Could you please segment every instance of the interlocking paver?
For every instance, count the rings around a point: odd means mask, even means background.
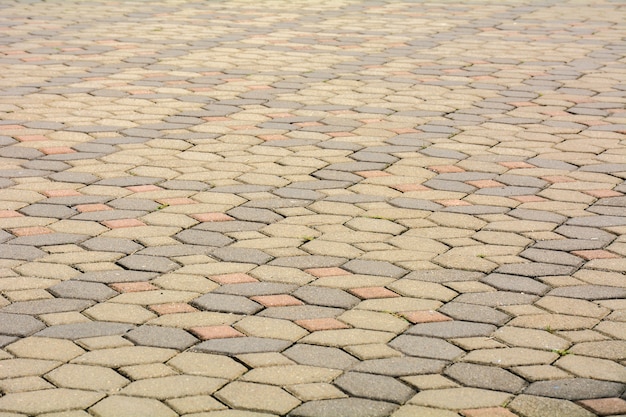
[[[622,412],[624,345],[624,231],[623,94],[620,26],[624,11],[615,1],[501,4],[481,0],[458,7],[422,3],[417,14],[409,2],[319,2],[314,5],[261,0],[254,4],[226,1],[208,8],[193,1],[110,4],[99,0],[69,4],[5,1],[0,24],[6,33],[0,74],[0,111],[9,116],[0,125],[0,357],[9,376],[1,379],[0,414],[61,416],[228,416],[340,415],[379,416],[591,416]],[[332,377],[308,380],[305,370],[332,369]],[[171,381],[221,381],[198,392],[199,383],[171,385]]]

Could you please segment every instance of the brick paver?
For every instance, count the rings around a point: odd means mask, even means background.
[[[38,416],[426,416],[588,417],[626,414],[626,261],[626,122],[625,7],[618,1],[475,1],[456,4],[380,0],[215,2],[153,0],[149,2],[57,2],[6,0],[0,7],[0,402],[0,414]]]

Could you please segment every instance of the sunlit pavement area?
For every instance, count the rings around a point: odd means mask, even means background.
[[[356,0],[288,1],[284,0],[4,1],[0,12],[0,416],[93,417],[387,417],[585,417],[626,415],[626,140],[626,5],[620,0],[412,1]]]

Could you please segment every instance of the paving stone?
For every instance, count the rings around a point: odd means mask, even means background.
[[[52,299],[26,301],[14,303],[2,308],[0,311],[5,313],[24,314],[36,315],[50,313],[73,311],[81,311],[93,305],[93,302],[89,300],[71,299],[54,298]]]
[[[263,309],[263,306],[245,297],[234,295],[209,293],[197,298],[191,302],[192,304],[202,310],[214,311],[230,313],[249,314],[253,314]]]
[[[337,348],[303,344],[297,344],[284,351],[283,354],[287,357],[300,364],[321,367],[326,367],[336,369],[347,369],[359,362],[354,357]]]
[[[538,381],[531,384],[523,393],[530,395],[538,395],[545,397],[572,400],[577,400],[597,398],[615,397],[619,395],[625,386],[620,383],[605,381],[601,381],[583,378],[575,378],[573,379],[564,379],[552,381]]]
[[[520,395],[509,404],[509,408],[514,412],[531,417],[536,417],[543,416],[547,413],[555,415],[559,415],[577,417],[592,417],[594,414],[575,404],[569,401],[530,395]]]
[[[173,410],[157,400],[145,398],[132,397],[116,395],[105,398],[89,409],[97,417],[129,416],[146,417],[174,417],[178,415]]]
[[[136,271],[122,270],[117,269],[113,270],[110,270],[87,272],[74,278],[81,281],[96,282],[105,284],[125,282],[133,282],[148,281],[156,277],[156,274],[151,272]]]
[[[447,338],[469,337],[482,336],[489,336],[497,328],[491,324],[476,323],[464,321],[442,321],[444,322],[424,323],[416,324],[406,331],[407,334],[430,337]]]
[[[50,389],[35,391],[14,393],[8,394],[0,398],[0,409],[10,412],[22,413],[32,415],[54,412],[59,412],[74,409],[86,409],[103,398],[106,394],[91,391],[77,390],[61,388],[57,389]]]
[[[134,270],[164,273],[177,269],[180,265],[167,258],[162,257],[139,255],[133,254],[135,255],[130,255],[117,261],[120,265],[129,270]]]
[[[478,365],[466,363],[455,363],[446,369],[445,374],[466,386],[507,392],[515,394],[521,392],[526,386],[526,382],[522,379],[511,373],[501,368]]]
[[[476,322],[498,325],[502,325],[509,321],[512,318],[508,315],[491,307],[483,306],[472,304],[459,303],[455,302],[450,302],[441,307],[438,311],[457,320],[469,320]]]
[[[202,353],[192,352],[187,351],[177,355],[166,363],[167,364],[185,374],[206,376],[215,378],[234,379],[247,371],[247,368],[229,357]]]
[[[118,294],[118,293],[107,286],[99,283],[69,280],[60,283],[48,288],[48,291],[57,297],[71,299],[71,298],[92,300],[99,301],[104,301]]]
[[[21,314],[0,313],[0,334],[7,336],[20,336],[22,337],[30,335],[45,328],[45,324],[39,320],[29,315]]]
[[[198,339],[181,329],[145,325],[134,329],[129,332],[124,336],[137,345],[150,346],[183,350],[197,343]]]
[[[291,294],[308,304],[318,305],[330,307],[334,307],[348,309],[354,306],[360,302],[358,298],[344,291],[338,289],[310,286],[302,286]]]
[[[236,407],[250,410],[280,414],[285,414],[300,404],[300,401],[283,390],[277,387],[246,382],[235,381],[229,384],[216,393],[216,397],[227,404]]]
[[[512,275],[493,273],[481,279],[481,281],[494,287],[500,290],[518,292],[541,295],[546,293],[550,288],[546,285],[533,279]]]
[[[390,346],[408,355],[413,356],[436,359],[447,360],[453,360],[463,355],[465,352],[457,347],[443,340],[430,337],[413,336],[405,335],[400,335],[388,344]]]
[[[620,365],[612,361],[604,359],[587,357],[575,355],[567,355],[558,360],[555,365],[575,375],[585,378],[590,378],[608,381],[626,383],[626,370]]]
[[[271,352],[282,351],[292,344],[290,341],[269,338],[247,337],[241,337],[237,338],[219,339],[208,340],[200,343],[193,348],[196,352],[213,353],[231,355],[236,355],[250,353]]]
[[[397,380],[388,376],[374,375],[356,372],[346,372],[335,380],[334,384],[349,394],[358,397],[362,397],[375,400],[385,401],[402,404],[411,398],[415,393],[415,391]]]
[[[387,358],[366,360],[359,363],[352,369],[353,371],[392,376],[400,376],[417,375],[437,373],[441,372],[446,365],[446,362],[438,360],[421,358],[408,358],[395,357],[391,358]]]
[[[120,389],[131,382],[111,369],[102,367],[68,364],[55,369],[46,375],[47,379],[58,387],[64,388],[83,389],[98,391],[115,391]]]
[[[124,334],[135,326],[119,323],[95,322],[85,322],[83,323],[75,323],[54,325],[46,328],[36,333],[37,336],[44,337],[67,339],[73,340],[77,339],[101,336],[116,335]]]
[[[342,265],[343,268],[357,274],[374,275],[398,278],[406,274],[405,270],[387,262],[381,261],[351,260]]]
[[[397,405],[391,403],[366,399],[354,398],[348,398],[346,399],[334,399],[314,401],[307,402],[292,410],[291,415],[299,417],[328,417],[340,415],[347,417],[381,417],[389,415],[397,408]]]
[[[507,402],[512,397],[509,393],[467,387],[469,388],[450,388],[446,389],[421,391],[412,398],[408,403],[422,406],[451,409],[455,410],[476,408],[495,407]]]

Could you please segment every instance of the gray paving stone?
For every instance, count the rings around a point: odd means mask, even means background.
[[[466,353],[457,347],[441,339],[430,337],[404,335],[400,335],[389,343],[390,346],[408,355],[412,356],[435,359],[448,360],[452,360]]]
[[[342,265],[342,268],[357,274],[372,275],[400,278],[408,272],[404,269],[396,266],[388,262],[382,261],[356,260],[352,260]]]
[[[362,300],[342,290],[338,289],[312,286],[302,286],[293,292],[292,294],[303,301],[307,304],[341,308],[345,309],[349,309],[358,304]]]
[[[496,330],[496,326],[483,323],[476,323],[464,321],[446,321],[442,322],[424,323],[417,324],[408,329],[405,333],[412,335],[416,335],[429,337],[446,338],[444,339],[467,337],[490,336],[492,332]]]
[[[143,325],[128,332],[124,337],[138,345],[183,350],[189,348],[200,341],[187,332],[181,329],[146,325]]]
[[[358,360],[344,351],[337,348],[304,344],[296,344],[283,352],[284,355],[299,364],[336,369],[341,369],[345,370],[350,368],[357,364]]]
[[[192,301],[192,304],[201,310],[240,314],[254,314],[263,309],[263,306],[245,297],[236,295],[210,293],[197,298]]]
[[[570,401],[556,399],[530,395],[520,395],[513,400],[508,406],[513,412],[518,413],[524,416],[533,417],[543,417],[547,415],[551,415],[561,417],[594,417],[595,414]]]
[[[15,245],[38,246],[48,246],[57,245],[74,244],[79,243],[87,239],[87,235],[63,233],[50,233],[46,234],[27,236],[21,236],[11,240],[8,244]]]
[[[94,282],[87,282],[70,280],[68,281],[64,281],[46,289],[54,296],[59,298],[74,299],[72,298],[99,301],[104,301],[117,295],[118,293],[107,286],[103,284]]]
[[[551,250],[569,251],[603,249],[606,245],[606,241],[596,240],[570,239],[559,239],[553,240],[540,241],[533,244],[533,248]]]
[[[46,327],[45,324],[30,315],[20,314],[0,313],[0,334],[4,336],[18,336],[23,337],[28,336]]]
[[[597,398],[607,398],[620,396],[626,386],[620,383],[582,378],[573,378],[571,379],[562,379],[550,381],[538,381],[531,384],[524,392],[524,394],[571,400],[579,400]]]
[[[502,368],[465,363],[454,363],[445,370],[445,375],[453,379],[466,386],[513,393],[519,393],[527,386],[526,381],[510,372]]]
[[[575,272],[575,268],[570,266],[547,263],[534,262],[532,263],[523,263],[503,265],[496,269],[496,272],[503,274],[518,275],[530,277],[557,276],[560,275],[570,275]]]
[[[608,286],[592,285],[585,285],[583,286],[567,286],[556,288],[550,291],[547,295],[590,300],[617,299],[626,297],[626,288]]]
[[[32,261],[47,255],[47,253],[33,246],[20,245],[4,244],[0,244],[0,258],[5,259],[11,259],[28,261]]]
[[[267,282],[249,282],[251,283],[227,284],[223,285],[211,292],[218,294],[227,294],[243,296],[247,297],[259,295],[289,294],[299,287],[295,285]]]
[[[37,217],[48,217],[60,219],[68,218],[76,214],[77,211],[68,207],[63,206],[59,205],[47,204],[32,204],[19,210],[23,214],[28,216]]]
[[[44,329],[35,334],[35,336],[75,340],[78,339],[103,336],[122,335],[135,327],[133,325],[109,322],[84,322],[80,323],[63,324],[51,326]]]
[[[336,267],[340,266],[346,262],[345,258],[331,256],[311,255],[307,255],[305,256],[290,256],[277,258],[268,263],[269,265],[295,268],[302,269]]]
[[[591,240],[595,240],[604,242],[609,243],[615,239],[615,235],[602,230],[590,227],[575,226],[570,225],[566,225],[558,227],[553,231],[566,237],[574,239]]]
[[[107,238],[98,236],[81,242],[81,245],[87,249],[95,251],[116,252],[130,254],[138,251],[144,248],[143,246],[130,239],[120,238]]]
[[[430,211],[437,211],[443,207],[442,205],[435,203],[431,201],[409,198],[399,197],[401,198],[395,198],[389,201],[389,203],[395,206],[402,208]]]
[[[81,311],[93,305],[95,303],[91,300],[55,298],[37,300],[17,302],[4,307],[0,311],[4,313],[27,314],[34,315],[72,311]]]
[[[334,384],[347,393],[352,396],[395,403],[402,404],[409,400],[416,392],[408,386],[389,376],[375,375],[357,372],[347,372],[335,379]]]
[[[338,416],[347,417],[382,417],[389,416],[399,406],[391,403],[358,398],[348,398],[344,399],[336,399],[309,401],[297,407],[287,415],[297,417],[334,417]]]
[[[598,215],[599,216],[589,216],[573,218],[568,220],[567,223],[568,225],[579,226],[592,227],[597,228],[622,226],[626,225],[626,217]]]
[[[475,322],[491,324],[500,326],[503,325],[511,319],[511,317],[495,308],[473,304],[468,304],[457,302],[449,302],[438,309],[439,312],[444,314],[457,320],[465,320]]]
[[[209,246],[216,247],[223,247],[233,242],[233,239],[223,235],[220,233],[202,230],[188,229],[189,230],[184,230],[175,235],[174,237],[186,244]]]
[[[478,280],[485,276],[483,273],[462,270],[448,269],[436,269],[434,270],[425,270],[413,271],[404,277],[406,279],[413,279],[421,281],[440,283],[454,282],[471,281]]]
[[[550,287],[536,280],[530,278],[513,275],[509,275],[496,273],[492,273],[483,278],[480,279],[480,281],[500,290],[540,295],[544,294],[551,289]]]
[[[200,343],[193,347],[192,351],[196,351],[206,353],[214,353],[232,356],[243,354],[270,352],[281,352],[290,346],[293,342],[279,339],[251,337],[234,337],[236,338],[214,339],[205,341]]]

